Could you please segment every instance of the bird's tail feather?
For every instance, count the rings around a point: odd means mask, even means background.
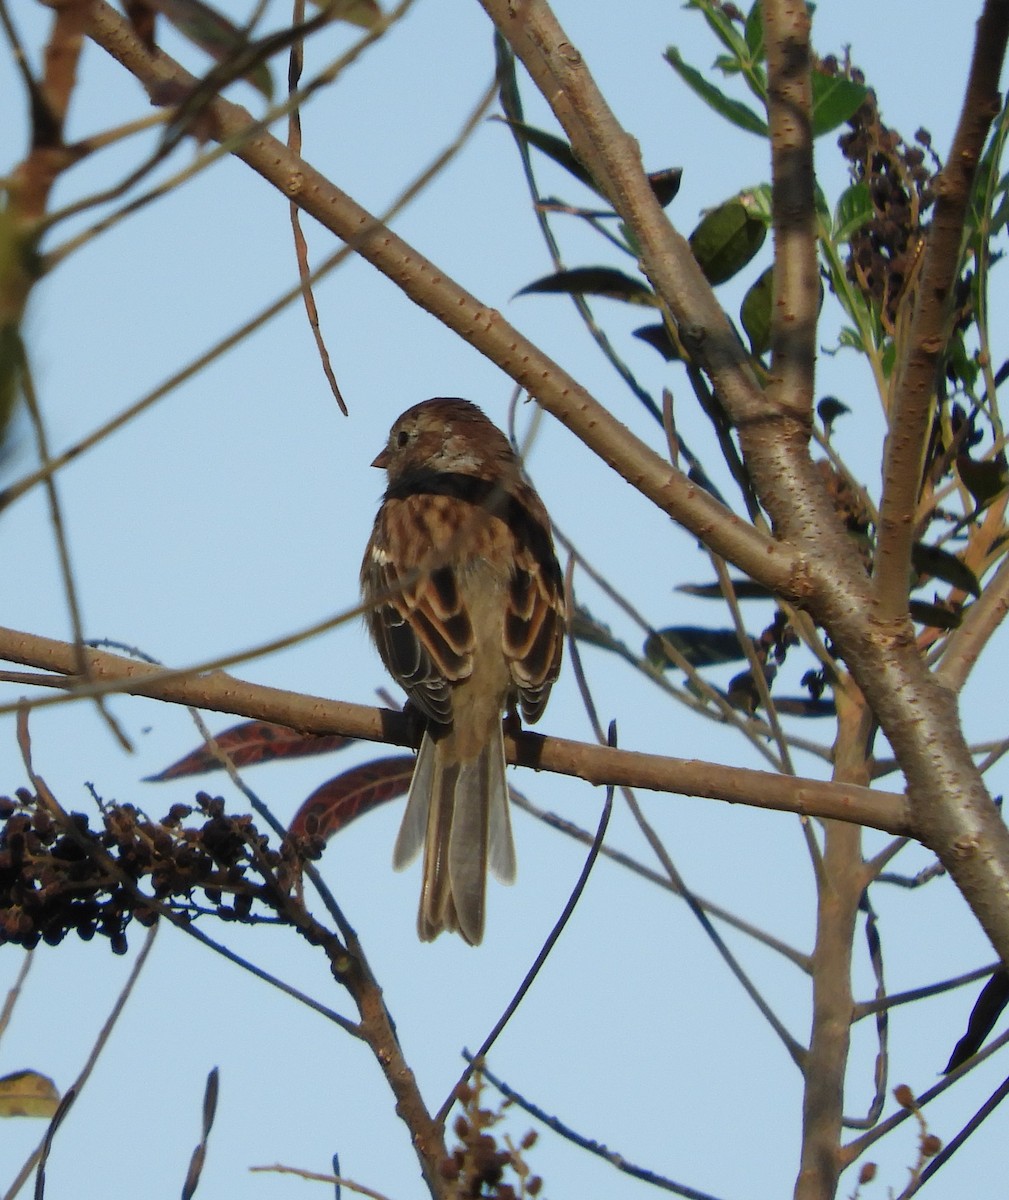
[[[423,941],[433,940],[442,930],[458,931],[470,944],[478,944],[483,936],[487,866],[502,882],[511,883],[515,877],[515,856],[509,817],[502,730],[498,725],[475,759],[459,761],[451,730],[437,741],[425,734],[417,760],[406,809],[394,852],[394,866],[398,869],[407,866],[424,846],[424,870],[417,931]]]

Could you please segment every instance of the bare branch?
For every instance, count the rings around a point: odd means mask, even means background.
[[[945,166],[936,183],[937,201],[928,234],[909,334],[909,344],[889,413],[875,570],[874,588],[881,620],[906,620],[910,561],[925,450],[931,422],[936,376],[946,345],[953,287],[960,259],[962,233],[976,169],[991,123],[1000,110],[999,82],[1009,31],[1009,7],[1004,0],[986,0],[976,31],[974,53],[958,126]]]
[[[596,785],[622,785],[729,801],[756,807],[848,821],[900,835],[911,833],[909,812],[904,798],[891,793],[704,762],[644,754],[524,732],[504,739],[509,763],[578,777]],[[164,701],[270,721],[309,733],[342,733],[348,736],[400,745],[412,745],[415,735],[407,715],[250,684],[218,670],[204,676],[198,667],[182,671],[166,671],[123,657],[91,649],[86,652],[93,677],[99,684],[80,688],[81,697],[99,691],[144,695]],[[73,677],[77,668],[73,647],[67,643],[0,627],[0,658]]]
[[[237,139],[236,155],[344,241],[355,240],[361,256],[389,277],[415,301],[491,359],[639,491],[743,570],[784,594],[795,595],[801,588],[796,557],[743,522],[632,434],[570,376],[501,317],[463,289],[277,139],[262,131],[245,141],[241,134],[255,123],[246,110],[219,97],[211,105],[218,139]],[[171,84],[192,88],[195,80],[166,54],[149,55],[123,19],[102,0],[96,0],[88,9],[87,33],[149,88]],[[737,339],[732,358],[745,355]]]
[[[820,300],[814,186],[809,34],[810,17],[804,0],[764,0],[762,8],[768,67],[768,116],[770,132],[772,176],[772,214],[775,245],[771,326],[771,377],[767,392],[775,405],[792,410],[798,420],[811,423],[812,413],[816,327]]]

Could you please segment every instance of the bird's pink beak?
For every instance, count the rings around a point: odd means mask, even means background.
[[[376,468],[384,469],[388,467],[389,461],[389,453],[387,448],[384,448],[373,461],[371,465]]]

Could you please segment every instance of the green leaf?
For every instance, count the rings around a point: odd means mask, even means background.
[[[868,185],[863,182],[854,183],[844,191],[837,202],[833,218],[833,231],[835,240],[839,243],[848,242],[853,234],[857,232],[875,214]]]
[[[727,96],[719,89],[707,81],[702,74],[683,60],[677,47],[668,47],[665,57],[684,82],[712,109],[732,124],[749,132],[764,136],[768,134],[767,124],[761,117],[746,105]]]
[[[318,9],[330,9],[330,20],[341,20],[367,30],[374,28],[383,15],[376,0],[312,0]]]
[[[718,39],[737,61],[745,59],[747,55],[747,47],[734,22],[727,17],[719,6],[708,0],[689,0],[685,7],[699,10],[707,23]]]
[[[709,629],[692,626],[677,626],[665,628],[649,636],[644,647],[645,656],[653,665],[665,669],[674,665],[664,647],[664,643],[678,650],[691,666],[700,667],[742,660],[745,656],[734,629]]]
[[[866,87],[851,80],[819,70],[814,70],[811,75],[812,91],[812,136],[816,138],[834,129],[849,119],[865,101],[869,91]]]
[[[751,352],[758,358],[767,352],[771,343],[771,322],[773,287],[773,268],[768,267],[747,292],[740,308],[740,319],[751,345]]]
[[[838,339],[838,344],[839,348],[849,348],[855,350],[860,353],[865,353],[867,349],[859,332],[856,328],[845,326],[840,332]]]
[[[657,300],[651,289],[639,280],[633,278],[616,269],[607,267],[586,267],[561,271],[542,278],[521,289],[516,295],[543,293],[558,293],[582,295],[598,295],[632,304],[657,307]]]
[[[708,212],[689,237],[691,248],[709,283],[716,285],[733,277],[758,253],[765,239],[767,230],[765,222],[753,213],[752,206],[740,199],[735,198]]]
[[[744,30],[744,39],[751,58],[754,62],[762,62],[765,58],[764,35],[762,15],[762,0],[755,0],[746,19]]]
[[[959,590],[980,598],[981,589],[977,579],[972,570],[953,554],[938,547],[917,541],[912,547],[911,559],[914,570],[919,575],[944,581]]]

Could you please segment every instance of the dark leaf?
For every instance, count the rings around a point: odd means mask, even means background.
[[[760,705],[760,694],[752,675],[748,670],[733,677],[726,690],[726,698],[731,706],[735,709],[752,715]]]
[[[985,507],[1004,492],[1009,482],[1009,474],[1004,456],[999,455],[992,459],[975,461],[967,454],[958,454],[956,458],[956,466],[958,474],[979,507]]]
[[[769,599],[773,597],[773,592],[765,586],[748,579],[733,579],[732,582],[737,600],[764,599]],[[685,584],[677,586],[676,591],[704,599],[723,599],[721,587],[716,583],[709,584]]]
[[[866,87],[851,80],[819,70],[814,69],[811,75],[812,91],[812,133],[814,138],[829,132],[848,120],[865,101],[869,91]]]
[[[577,157],[568,142],[553,134],[518,120],[502,119],[527,145],[533,146],[605,200],[605,195],[598,187],[589,172]],[[682,177],[682,168],[671,168],[651,173],[648,177],[653,191],[663,208],[673,199],[679,190]]]
[[[377,760],[352,768],[322,785],[300,806],[289,827],[289,836],[293,838],[328,840],[352,821],[381,804],[399,797],[407,793],[416,761],[413,755],[398,755]]]
[[[690,236],[690,246],[709,284],[717,285],[731,278],[746,266],[759,251],[766,237],[767,227],[763,219],[752,211],[750,206],[739,198],[735,198],[708,212]]]
[[[829,432],[837,418],[850,412],[850,408],[834,396],[825,396],[817,404],[817,413],[825,429]]]
[[[270,761],[313,756],[344,748],[355,740],[341,735],[316,735],[295,731],[285,726],[263,721],[247,721],[213,736],[216,742],[236,767],[244,767]],[[200,747],[160,772],[145,778],[144,782],[161,782],[203,774],[224,769],[224,764],[206,745]]]
[[[955,1046],[944,1073],[949,1073],[973,1056],[980,1048],[1009,1001],[1009,975],[1004,968],[999,968],[993,974],[983,989],[972,1011],[965,1034]]]
[[[634,304],[654,307],[657,303],[655,295],[648,286],[616,269],[607,267],[586,267],[561,271],[531,283],[519,291],[517,295],[540,293],[558,293],[584,295],[597,295]]]
[[[774,702],[779,714],[803,718],[819,718],[836,716],[836,707],[833,700],[820,698],[806,697],[785,697],[775,696]]]
[[[159,12],[175,26],[179,32],[218,62],[224,62],[247,46],[246,37],[240,29],[224,16],[200,0],[147,0],[148,5]],[[270,101],[274,91],[271,73],[265,61],[254,65],[244,78]]]
[[[679,351],[673,342],[665,323],[640,327],[633,331],[633,335],[650,345],[659,352],[666,361],[677,361],[680,357]]]
[[[959,590],[980,598],[981,590],[976,576],[959,558],[947,551],[918,541],[912,547],[912,564],[915,571],[921,576],[940,579]]]
[[[740,309],[740,319],[751,345],[751,351],[755,357],[760,357],[770,349],[771,341],[771,322],[773,287],[773,268],[768,267],[746,293]]]
[[[695,667],[701,667],[742,660],[745,656],[734,629],[712,629],[690,626],[678,626],[665,628],[649,636],[645,642],[644,654],[653,665],[665,669],[674,665],[665,648],[669,644],[680,652],[689,664]]]
[[[586,609],[580,605],[575,605],[571,620],[571,634],[580,642],[609,650],[622,649],[607,626],[598,620]]]
[[[666,207],[678,193],[682,180],[682,168],[669,168],[664,170],[649,173],[648,178],[654,194],[662,207]]]
[[[685,62],[676,47],[668,47],[665,57],[683,81],[711,108],[732,124],[749,132],[764,136],[769,132],[765,120],[746,105],[727,96],[711,83],[697,70]]]
[[[951,630],[959,627],[963,615],[962,611],[954,611],[944,606],[912,599],[909,603],[910,616],[914,622],[928,627],[946,630]]]
[[[545,131],[517,120],[504,120],[518,137],[544,154],[597,194],[602,195],[590,174],[575,155],[570,146],[564,139]]]

